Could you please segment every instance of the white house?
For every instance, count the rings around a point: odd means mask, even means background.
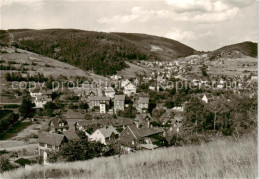
[[[124,87],[129,83],[131,82],[127,79],[123,80],[121,82],[121,87]]]
[[[106,112],[106,103],[100,103],[100,114],[105,114]]]
[[[105,90],[105,96],[107,97],[114,98],[115,94],[115,90],[111,87],[107,87]]]
[[[204,101],[206,103],[210,102],[210,101],[214,100],[213,96],[210,94],[206,94],[208,95],[204,94],[203,98],[202,96],[202,101]]]
[[[115,139],[113,138],[117,136],[115,135],[119,135],[119,134],[113,126],[108,126],[110,127],[105,127],[98,129],[92,133],[89,137],[90,140],[93,141],[100,142],[105,145],[107,145],[109,141]]]
[[[31,97],[35,97],[41,95],[42,95],[42,93],[40,89],[35,89],[31,91],[30,92]]]
[[[136,93],[136,86],[134,85],[130,82],[124,86],[124,88],[123,92],[125,95],[130,96]]]
[[[51,99],[53,98],[47,97],[49,96],[36,95],[34,102],[37,109],[38,108],[43,108],[46,103],[53,100]]]

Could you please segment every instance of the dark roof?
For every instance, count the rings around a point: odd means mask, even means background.
[[[84,118],[85,114],[81,113],[83,112],[77,111],[69,110],[64,114],[63,115],[63,116],[69,119],[78,119],[79,120]]]
[[[92,101],[109,101],[110,99],[110,97],[104,97],[98,96],[95,96],[88,98]]]
[[[60,146],[65,137],[64,135],[54,133],[42,132],[39,135],[38,142],[41,143],[48,144],[54,146]]]
[[[63,133],[68,140],[77,139],[81,139],[79,137],[74,130],[66,130],[68,131],[64,131]]]
[[[119,118],[111,120],[113,126],[122,126],[129,125],[133,124],[133,120],[129,118],[127,118],[119,117]]]
[[[115,95],[114,100],[121,100],[122,101],[123,100],[124,102],[125,98],[125,95]]]
[[[91,120],[80,120],[76,122],[78,123],[77,124],[80,126],[84,126],[93,124]]]
[[[56,127],[57,129],[60,128],[64,128],[69,127],[67,120],[62,118],[54,118],[50,120],[49,124],[51,124],[52,121],[53,124],[55,129]],[[59,126],[59,122],[61,122],[62,121],[66,124],[63,126]]]
[[[147,118],[150,118],[150,120],[153,120],[152,116],[148,113],[149,114],[145,113],[142,113],[144,114],[137,114],[136,116],[136,120],[141,121]]]
[[[145,128],[138,129],[135,125],[132,125],[128,126],[132,132],[133,132],[136,137],[141,138],[146,137],[157,134],[161,133],[164,131],[161,129]]]

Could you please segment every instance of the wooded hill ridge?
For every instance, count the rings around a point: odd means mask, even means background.
[[[92,70],[97,74],[105,76],[114,74],[123,69],[129,67],[124,61],[141,60],[169,60],[192,55],[202,53],[177,41],[170,39],[151,35],[132,33],[124,33],[110,32],[112,33],[88,31],[73,29],[46,29],[42,30],[26,29],[11,29],[7,31],[0,29],[0,44],[4,45],[11,44],[16,47],[65,62],[78,67],[84,70]],[[222,52],[229,53],[234,51],[238,51],[245,55],[256,57],[257,55],[257,43],[249,42],[245,42],[241,43],[223,47],[212,52],[208,52],[211,59],[216,59]]]

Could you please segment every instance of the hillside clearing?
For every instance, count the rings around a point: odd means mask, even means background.
[[[140,75],[148,74],[152,72],[153,71],[149,69],[144,67],[139,66],[129,62],[125,62],[129,65],[129,68],[124,69],[117,73],[119,75],[123,76],[125,78],[133,78],[137,76],[137,74]]]
[[[257,178],[257,137],[250,137],[239,140],[225,139],[197,146],[175,147],[153,150],[155,151],[142,151],[118,157],[98,158],[92,160],[70,163],[64,163],[52,164],[47,166],[35,165],[26,169],[22,168],[2,174],[1,178],[43,178],[45,169],[45,177],[48,178]]]

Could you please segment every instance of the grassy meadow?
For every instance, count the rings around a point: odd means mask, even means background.
[[[31,167],[24,168],[20,168],[16,170],[3,173],[0,178],[20,178],[18,179],[27,178],[56,178],[150,178],[219,178],[257,178],[257,136],[251,136],[243,139],[219,139],[213,142],[208,143],[196,146],[174,147],[168,148],[163,148],[152,151],[140,151],[132,154],[103,158],[98,158],[87,161],[83,161],[70,163],[62,163],[52,164],[44,167],[40,165],[35,165]]]

